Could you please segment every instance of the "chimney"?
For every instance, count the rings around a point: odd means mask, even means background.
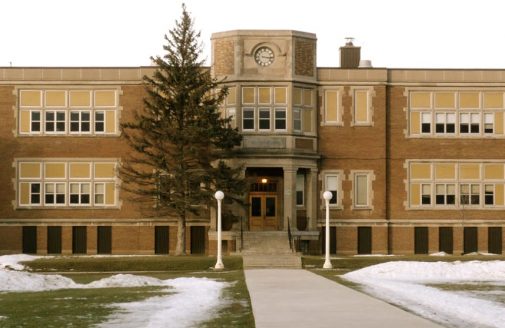
[[[360,47],[354,46],[352,42],[354,38],[350,37],[347,37],[345,46],[340,47],[340,68],[358,68],[360,63]]]

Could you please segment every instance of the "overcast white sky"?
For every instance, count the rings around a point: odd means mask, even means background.
[[[362,47],[362,59],[371,59],[374,67],[408,68],[505,68],[505,0],[310,0],[185,0],[187,8],[195,20],[195,28],[201,31],[205,57],[210,61],[210,37],[211,33],[239,29],[289,29],[315,33],[318,37],[317,66],[339,66],[338,48],[344,44],[344,37],[355,37],[355,44]],[[150,56],[162,54],[163,37],[180,17],[182,0],[4,0],[0,6],[0,66],[45,66],[135,66],[150,65]]]

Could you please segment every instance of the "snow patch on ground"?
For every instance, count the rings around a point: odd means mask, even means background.
[[[223,303],[220,299],[221,291],[226,283],[203,278],[177,278],[166,281],[166,285],[174,288],[167,290],[177,293],[172,295],[153,297],[144,301],[136,302],[113,304],[120,307],[120,312],[111,316],[108,321],[97,327],[119,327],[123,328],[150,327],[166,327],[168,323],[172,328],[194,327],[199,322],[206,320],[212,316]]]
[[[181,278],[162,280],[156,278],[126,274],[118,274],[86,284],[77,284],[72,280],[60,275],[49,275],[39,274],[22,271],[25,267],[17,262],[24,261],[30,261],[40,257],[25,255],[9,255],[0,257],[0,292],[44,291],[62,289],[97,288],[158,286],[166,287],[165,291],[170,294],[162,296],[152,297],[142,301],[128,303],[110,304],[119,307],[120,311],[111,316],[108,321],[99,327],[171,327],[177,328],[192,327],[203,321],[210,319],[224,303],[221,294],[227,283],[204,278]],[[0,320],[5,318],[0,316]]]
[[[419,262],[399,261],[397,262],[389,262],[368,267],[342,275],[346,279],[364,285],[367,291],[376,296],[398,305],[409,309],[423,316],[450,326],[465,327],[502,327],[505,320],[505,314],[502,303],[481,299],[472,294],[442,290],[424,285],[442,283],[446,284],[483,282],[497,284],[502,284],[505,280],[505,261],[438,262]]]

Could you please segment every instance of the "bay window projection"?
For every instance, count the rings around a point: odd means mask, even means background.
[[[409,95],[409,134],[413,136],[434,137],[504,137],[504,114],[505,110],[504,103],[505,90],[501,92],[481,90],[474,91],[454,90],[445,91],[425,90],[410,90]]]
[[[242,130],[246,132],[279,132],[288,130],[286,122],[287,116],[287,87],[242,87]],[[235,101],[226,100],[226,109],[229,116],[231,116],[230,113],[235,113]]]
[[[71,89],[18,89],[18,96],[18,131],[20,135],[60,135],[101,134],[117,134],[118,104],[118,89]]]
[[[18,198],[18,206],[23,207],[47,207],[51,208],[66,207],[113,206],[117,205],[116,178],[116,162],[90,161],[56,161],[44,160],[30,161],[24,160],[17,162]]]
[[[314,114],[314,90],[312,89],[297,87],[293,88],[293,131],[300,133],[313,133],[314,131],[313,123],[315,119],[313,118]]]
[[[454,209],[459,208],[501,208],[505,207],[504,192],[505,183],[504,168],[505,163],[501,162],[447,162],[443,161],[423,162],[411,161],[408,166],[409,170],[408,178],[409,207],[429,209],[442,208]]]

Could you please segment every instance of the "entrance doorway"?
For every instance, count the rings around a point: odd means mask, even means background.
[[[278,228],[278,201],[276,193],[266,192],[251,192],[249,197],[250,209],[249,217],[250,227],[250,231],[277,230]]]

